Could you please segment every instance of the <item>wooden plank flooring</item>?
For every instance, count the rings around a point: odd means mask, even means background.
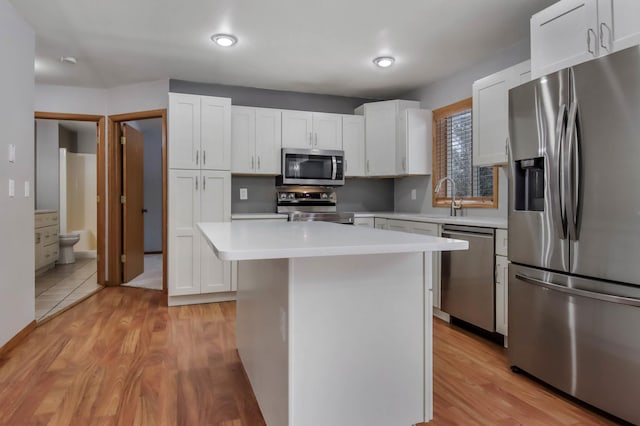
[[[162,293],[155,291],[122,287],[104,289],[84,302],[38,328],[21,344],[0,358],[0,425],[76,425],[186,425],[261,426],[264,422],[235,350],[235,306],[234,302],[169,308],[162,306]],[[497,346],[436,319],[434,331],[434,388],[435,418],[431,425],[507,424],[550,425],[605,425],[611,422],[560,397],[525,377],[511,373],[507,366],[505,350]]]

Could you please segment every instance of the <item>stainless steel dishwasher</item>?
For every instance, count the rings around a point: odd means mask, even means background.
[[[495,255],[494,236],[495,232],[494,228],[488,228],[454,225],[444,225],[442,237],[469,241],[469,250],[442,252],[441,275],[441,304],[443,311],[452,316],[491,332],[495,331],[495,305],[494,272]]]

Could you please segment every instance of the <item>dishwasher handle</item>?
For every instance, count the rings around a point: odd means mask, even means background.
[[[443,231],[441,236],[446,238],[445,235],[451,236],[455,238],[456,236],[462,238],[467,237],[472,237],[483,238],[492,239],[495,237],[494,236],[490,234],[480,233],[462,232],[450,231]]]

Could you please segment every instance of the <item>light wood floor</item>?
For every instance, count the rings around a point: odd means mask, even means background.
[[[20,345],[0,359],[0,425],[50,424],[109,425],[180,425],[261,426],[264,422],[235,350],[234,318],[235,306],[234,302],[169,308],[163,307],[161,292],[130,288],[106,288],[82,303],[39,327]],[[431,424],[441,425],[506,424],[545,425],[612,424],[606,420],[559,397],[528,378],[509,372],[504,349],[436,319],[434,334],[434,387],[435,419]]]

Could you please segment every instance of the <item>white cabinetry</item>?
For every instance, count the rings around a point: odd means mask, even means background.
[[[231,173],[263,175],[280,175],[281,123],[281,111],[276,109],[233,106],[231,110]]]
[[[529,76],[530,61],[526,61],[483,78],[474,82],[472,87],[473,97],[473,166],[488,166],[506,164],[508,160],[507,150],[509,133],[508,128],[508,90],[528,80]]]
[[[361,226],[373,228],[375,227],[375,222],[373,217],[355,217],[354,220],[354,225],[357,226]]]
[[[508,257],[507,259],[508,250],[507,241],[508,243],[507,230],[497,229],[496,234],[495,250],[496,254],[495,271],[495,302],[496,310],[495,314],[496,328],[496,332],[506,336],[508,335]]]
[[[363,116],[359,115],[343,115],[342,120],[342,124],[343,128],[342,133],[343,141],[345,176],[350,177],[365,176],[365,121]]]
[[[231,134],[230,126],[231,100],[227,98],[222,98],[173,93],[169,93],[169,167],[175,169],[195,169],[230,170],[231,162],[230,146]]]
[[[302,111],[294,111],[286,110],[282,112],[282,147],[338,150],[342,150],[342,114],[321,113]]]
[[[531,50],[532,78],[536,78],[567,67],[635,45],[640,43],[640,3],[636,0],[561,0],[531,17]]]
[[[169,283],[168,290],[169,296],[176,296],[231,291],[230,276],[230,264],[219,260],[208,245],[197,227],[197,222],[221,222],[230,220],[230,173],[222,171],[179,170],[175,169],[169,171]]]
[[[383,229],[433,236],[438,237],[441,235],[441,229],[440,224],[401,220],[387,219]],[[441,257],[439,252],[432,252],[432,285],[433,307],[440,309],[440,264]],[[378,220],[376,217],[376,225]]]
[[[53,266],[58,259],[59,249],[59,242],[58,237],[59,233],[58,226],[58,212],[52,211],[40,212],[36,211],[34,219],[35,241],[35,270],[48,269]]]
[[[413,108],[409,108],[400,113],[399,117],[398,138],[396,148],[396,171],[401,175],[427,175],[432,173],[432,111]]]
[[[374,102],[365,104],[355,110],[356,114],[365,115],[365,172],[367,176],[395,176],[413,174],[429,174],[431,170],[431,115],[429,110],[419,110],[420,104],[416,101],[392,100],[390,101]]]

